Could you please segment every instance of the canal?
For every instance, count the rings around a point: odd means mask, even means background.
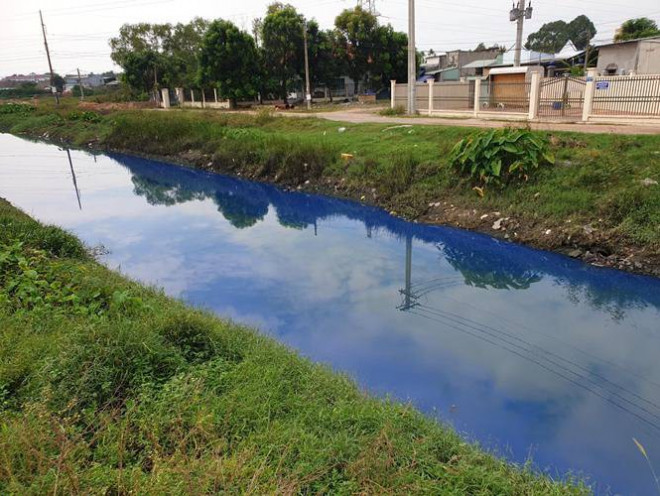
[[[375,208],[333,198],[284,191],[272,186],[119,154],[90,154],[0,134],[0,195],[41,221],[55,224],[74,232],[91,247],[104,247],[103,263],[135,279],[164,288],[167,294],[257,328],[308,357],[350,375],[368,392],[410,402],[495,453],[522,464],[530,458],[536,467],[557,478],[570,471],[587,478],[599,491],[644,496],[655,492],[655,484],[647,463],[632,441],[638,439],[660,467],[660,280],[587,266],[571,259],[460,230],[407,223]]]

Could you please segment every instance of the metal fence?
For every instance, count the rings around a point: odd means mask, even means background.
[[[598,78],[595,82],[595,88],[592,113],[596,115],[629,116],[660,116],[660,76],[628,76],[624,77],[609,77]]]
[[[585,100],[586,78],[578,78],[566,76],[564,77],[546,78],[542,80],[541,85],[539,98],[538,117],[542,119],[581,119]]]
[[[529,113],[530,103],[531,83],[527,82],[502,83],[483,81],[482,84],[479,105],[479,110],[486,112],[519,113]]]

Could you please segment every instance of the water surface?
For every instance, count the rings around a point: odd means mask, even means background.
[[[0,195],[40,220],[68,228],[90,245],[102,244],[111,251],[102,261],[134,278],[163,287],[167,293],[258,328],[309,357],[352,375],[362,386],[378,395],[391,395],[449,423],[468,437],[520,463],[531,457],[539,468],[555,475],[577,470],[594,482],[598,491],[645,496],[655,492],[652,474],[631,439],[638,438],[660,466],[660,280],[591,267],[564,257],[530,249],[465,231],[406,223],[374,208],[332,198],[282,191],[275,187],[122,155],[91,155],[0,134]]]

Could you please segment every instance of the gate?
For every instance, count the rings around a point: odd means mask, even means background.
[[[539,98],[538,117],[541,119],[554,119],[581,120],[583,111],[586,86],[586,79],[568,76],[553,78],[546,78],[542,81],[540,91]]]

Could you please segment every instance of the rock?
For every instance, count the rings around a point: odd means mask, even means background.
[[[483,220],[488,218],[490,216],[487,214],[485,214],[481,216],[480,219]]]
[[[304,184],[307,185],[311,184],[310,183],[310,180],[306,180]]]
[[[493,223],[492,228],[494,230],[500,230],[502,227],[502,222],[505,220],[501,218],[499,219]]]
[[[339,129],[338,127],[338,131],[339,133],[343,133],[348,129],[345,127],[340,127]]]
[[[498,217],[502,214],[498,211],[496,212],[494,212],[493,215],[497,217]]]
[[[583,253],[582,251],[578,249],[574,249],[568,253],[568,256],[572,258],[579,258],[581,257]]]
[[[588,235],[591,235],[595,230],[594,228],[589,225],[584,225],[582,228],[584,232]]]
[[[654,180],[650,178],[645,178],[645,179],[640,181],[641,184],[646,187],[658,185],[658,181]]]
[[[545,235],[549,235],[553,232],[551,231],[553,230],[549,229],[545,231]]]

